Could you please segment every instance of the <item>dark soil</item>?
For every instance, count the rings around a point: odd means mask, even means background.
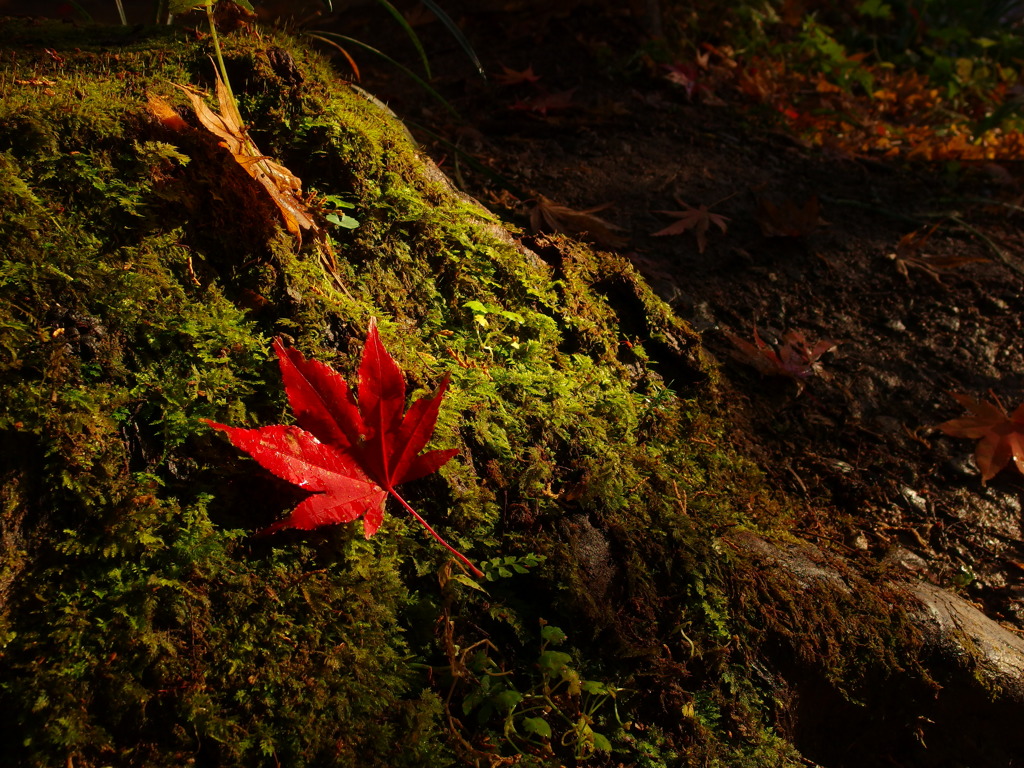
[[[481,80],[458,45],[436,21],[417,28],[428,47],[438,89],[461,116],[457,121],[408,78],[383,66],[364,72],[363,86],[391,106],[445,171],[482,202],[529,231],[530,198],[539,195],[580,211],[610,204],[595,215],[622,228],[624,252],[680,315],[702,331],[707,348],[724,364],[724,398],[734,442],[756,458],[774,483],[795,498],[794,532],[817,545],[958,591],[1012,631],[1024,632],[1024,544],[1021,530],[1023,481],[1012,465],[985,486],[973,461],[974,442],[945,436],[933,427],[964,412],[949,392],[987,399],[993,394],[1012,410],[1024,392],[1021,208],[1020,169],[1004,165],[958,169],[842,155],[808,147],[739,94],[721,90],[714,105],[691,99],[643,55],[652,45],[642,15],[602,10],[487,12],[485,4],[455,16],[490,74],[533,67],[541,81],[507,86]],[[812,342],[825,338],[839,342],[802,390],[794,379],[765,377],[740,359],[726,331],[750,341],[755,327],[766,341],[798,329]],[[763,234],[761,201],[802,206],[814,197],[820,202],[820,219],[799,236],[769,237]],[[675,198],[729,217],[725,234],[712,224],[703,254],[692,232],[658,238],[650,235],[675,220],[656,211],[681,209]],[[893,255],[900,237],[938,224],[919,255],[953,259],[933,275],[913,266],[903,276]],[[350,16],[346,33],[397,52],[410,47],[386,18],[358,23]],[[571,91],[571,107],[540,112],[514,107],[540,95]]]

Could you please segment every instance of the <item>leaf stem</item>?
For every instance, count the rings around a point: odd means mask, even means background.
[[[388,491],[398,502],[402,504],[411,515],[427,529],[427,530],[439,543],[453,554],[479,578],[483,578],[485,574],[477,568],[462,554],[455,549],[442,538],[398,493],[393,488]]]
[[[220,74],[233,105],[233,111],[237,111],[237,101],[234,96],[228,76],[220,45],[214,17],[214,4],[216,0],[206,0],[204,6],[208,20],[213,45]]]

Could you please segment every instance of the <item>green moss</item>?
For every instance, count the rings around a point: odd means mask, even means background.
[[[359,227],[298,247],[247,177],[199,131],[172,131],[147,114],[147,93],[184,104],[171,83],[211,83],[208,50],[193,40],[5,24],[23,46],[0,75],[0,464],[4,556],[0,576],[0,709],[10,713],[0,750],[32,765],[442,765],[516,751],[495,721],[463,722],[462,703],[481,693],[484,674],[463,670],[465,648],[485,648],[522,686],[536,685],[536,628],[540,620],[580,625],[567,648],[580,674],[630,690],[618,704],[628,728],[601,714],[619,761],[644,765],[791,765],[794,752],[773,732],[766,688],[734,656],[739,640],[755,656],[757,636],[742,608],[746,573],[717,535],[735,525],[777,527],[787,514],[752,466],[724,446],[714,379],[696,335],[653,295],[626,260],[555,237],[522,243],[428,167],[390,116],[337,81],[323,63],[286,40],[240,36],[227,41],[228,67],[256,144],[303,178],[306,188],[349,200]],[[393,510],[376,538],[362,540],[358,525],[264,539],[249,536],[289,510],[296,498],[200,422],[259,425],[291,420],[268,344],[276,334],[351,377],[370,316],[416,389],[430,390],[445,373],[453,374],[434,443],[461,449],[459,457],[407,491],[411,503],[472,559],[545,555],[544,564],[478,589],[452,575],[445,552]],[[572,754],[557,745],[529,756],[536,765],[559,765]],[[837,641],[823,650],[839,676],[847,671]]]

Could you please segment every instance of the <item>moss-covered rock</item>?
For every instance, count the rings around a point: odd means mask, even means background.
[[[0,710],[6,713],[0,751],[24,765],[327,765],[438,766],[473,761],[557,766],[588,758],[613,765],[801,765],[794,749],[774,731],[782,687],[764,665],[765,628],[783,637],[781,612],[801,620],[792,633],[812,633],[815,616],[837,621],[846,604],[794,610],[791,580],[760,575],[764,564],[720,534],[741,527],[779,528],[787,513],[753,467],[724,446],[712,368],[704,359],[697,336],[654,296],[625,259],[557,238],[523,241],[456,190],[416,151],[395,119],[339,81],[322,62],[290,41],[242,32],[228,40],[227,67],[251,135],[262,150],[301,177],[328,235],[299,243],[285,231],[270,200],[203,130],[171,130],[146,108],[153,93],[191,113],[176,85],[213,86],[207,43],[167,33],[2,23],[13,45],[3,56],[0,113],[0,538]],[[371,316],[416,390],[453,375],[434,443],[461,449],[457,459],[407,490],[412,504],[488,574],[480,583],[456,569],[446,553],[396,509],[373,539],[363,539],[359,524],[260,538],[250,536],[293,507],[296,496],[209,429],[201,418],[240,426],[287,422],[291,419],[269,346],[276,335],[351,377]],[[878,600],[853,630],[833,627],[808,648],[833,684],[867,675],[855,664],[907,674],[902,652],[917,646],[893,629]],[[340,202],[360,226],[332,229],[324,213]]]

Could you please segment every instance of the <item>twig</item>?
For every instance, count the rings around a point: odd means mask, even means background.
[[[981,197],[970,196],[966,196],[958,199],[968,202],[977,203],[983,205],[993,205],[1002,207],[1018,213],[1024,213],[1024,207],[1008,202]]]
[[[1011,259],[1009,255],[1003,251],[995,241],[980,230],[964,221],[958,214],[952,214],[949,219],[982,240],[1004,265],[1019,275],[1024,276],[1024,268]]]
[[[863,209],[893,219],[908,222],[919,226],[922,222],[919,218],[896,212],[888,208],[883,207],[857,200],[841,198],[835,198],[824,195],[818,195],[821,200],[830,204],[840,205]],[[947,214],[922,214],[921,218],[934,218],[938,216],[944,216]]]

